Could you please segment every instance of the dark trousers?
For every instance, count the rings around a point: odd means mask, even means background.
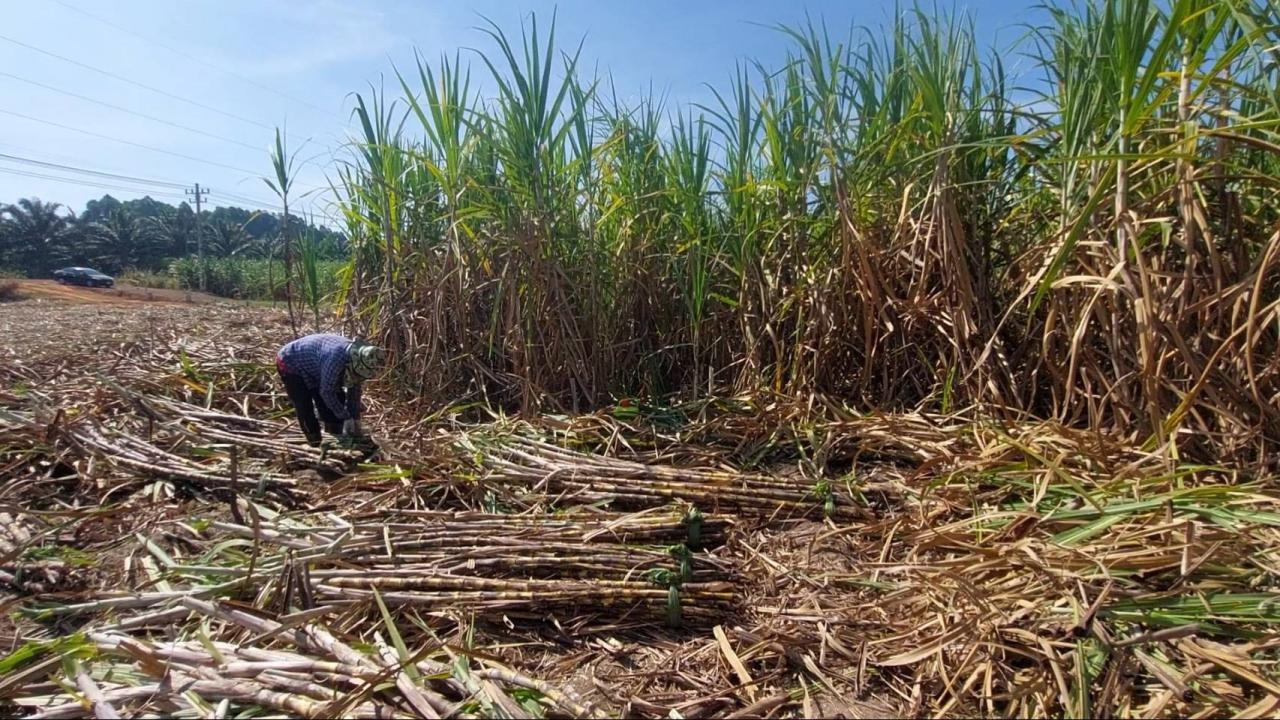
[[[288,397],[294,407],[298,421],[305,436],[310,443],[317,444],[321,441],[321,421],[328,433],[335,436],[341,433],[342,423],[332,412],[322,398],[317,390],[310,390],[300,376],[281,372],[280,376],[282,380]]]

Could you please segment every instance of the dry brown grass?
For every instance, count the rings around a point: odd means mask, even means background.
[[[0,279],[0,302],[11,302],[23,299],[23,295],[19,291],[19,285],[16,280]]]

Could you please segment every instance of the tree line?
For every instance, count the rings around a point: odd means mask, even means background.
[[[87,265],[111,274],[130,269],[156,272],[166,270],[175,260],[196,255],[201,234],[206,258],[277,258],[281,256],[282,215],[230,206],[201,211],[199,224],[194,210],[185,202],[176,206],[148,197],[123,201],[108,195],[89,201],[78,215],[62,204],[31,198],[0,206],[0,268],[35,278],[47,278],[58,266]],[[306,237],[314,243],[320,258],[331,259],[345,256],[347,238],[343,235],[290,214],[290,235],[294,238]]]

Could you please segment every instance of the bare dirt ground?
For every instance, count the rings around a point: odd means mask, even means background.
[[[24,279],[18,281],[18,292],[24,297],[93,304],[133,304],[144,303],[167,304],[205,304],[231,302],[223,298],[198,292],[163,289],[144,288],[118,284],[112,288],[93,288],[61,284],[53,280],[38,280]]]
[[[258,349],[266,336],[281,343],[288,342],[290,331],[285,313],[269,309],[248,307],[208,296],[190,303],[173,299],[175,291],[147,299],[146,292],[135,288],[121,291],[64,286],[51,281],[24,281],[20,291],[26,299],[0,304],[0,359],[18,363],[54,358],[78,364],[83,369],[98,367],[103,357],[140,343],[160,343],[160,337],[175,336],[189,342],[205,342],[214,337],[223,337]],[[271,362],[268,354],[261,362]]]

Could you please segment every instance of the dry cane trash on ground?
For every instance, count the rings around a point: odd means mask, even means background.
[[[1100,435],[1047,425],[1004,426],[964,417],[859,415],[814,398],[798,404],[767,398],[724,399],[679,409],[467,426],[402,417],[375,385],[369,394],[383,453],[373,460],[301,444],[273,374],[271,353],[290,333],[281,313],[267,309],[75,306],[29,301],[6,306],[0,327],[9,341],[0,353],[0,704],[5,714],[45,718],[96,716],[504,717],[1273,716],[1280,711],[1280,595],[1277,590],[1280,514],[1273,481],[1228,469],[1176,467]]]

